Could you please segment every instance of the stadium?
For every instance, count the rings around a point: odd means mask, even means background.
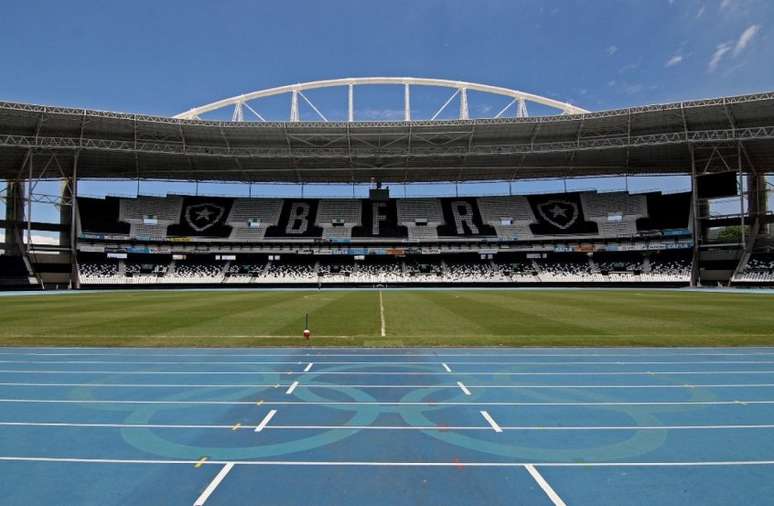
[[[0,102],[0,176],[5,209],[0,264],[0,363],[0,465],[12,479],[7,504],[244,504],[248,496],[272,504],[512,504],[515,496],[524,504],[766,504],[771,495],[774,315],[774,234],[770,176],[774,161],[774,92],[594,111],[536,94],[485,84],[429,78],[367,77],[308,82],[244,93],[168,117]],[[394,86],[403,106],[392,120],[360,120],[355,113],[362,88]],[[133,195],[92,195],[81,190],[92,181],[137,185]],[[683,177],[688,189],[634,189],[636,179]],[[440,89],[444,99],[430,116],[420,117],[414,108],[426,88]],[[336,89],[342,106],[334,121],[314,97]],[[267,121],[262,100],[283,100],[287,119]],[[499,102],[487,117],[473,117],[471,103],[485,95]],[[617,178],[625,188],[580,188],[573,181]],[[58,209],[58,222],[35,220],[33,208],[43,203]],[[551,183],[562,191],[522,191],[526,182]],[[434,189],[431,195],[414,195],[420,185]],[[334,186],[352,195],[319,193]],[[195,191],[175,191],[182,180]],[[40,232],[55,240],[35,242]],[[140,190],[152,182],[156,195]]]
[[[354,78],[293,85],[249,93],[192,109],[175,119],[4,103],[2,107],[0,175],[7,180],[3,286],[13,288],[296,286],[516,286],[525,285],[762,286],[774,284],[766,173],[774,155],[770,94],[722,98],[594,113],[537,95],[479,84],[414,78]],[[228,198],[198,195],[93,199],[78,195],[80,179],[225,181],[245,183],[292,183],[300,187],[302,198]],[[587,191],[524,195],[512,194],[512,185],[522,180],[636,175],[690,175],[691,191],[672,194]],[[355,89],[371,85],[395,85],[405,89],[403,122],[356,122],[353,114]],[[394,186],[441,181],[458,185],[471,181],[500,181],[509,184],[508,196],[469,195],[431,198],[400,198]],[[411,121],[411,89],[430,86],[452,89],[451,96],[431,120]],[[329,122],[304,92],[336,86],[347,90],[348,122]],[[334,183],[372,186],[367,198],[303,198],[305,184]],[[493,119],[469,119],[467,94],[475,92],[505,96],[511,101]],[[275,95],[288,95],[291,106],[288,122],[265,122],[250,104]],[[38,199],[58,197],[61,207],[60,224],[34,223],[27,207]],[[40,229],[59,232],[59,246],[46,245],[44,252],[22,237]],[[48,178],[64,180],[62,195],[35,195],[37,181]],[[735,198],[743,205],[733,214],[712,213],[712,201]],[[232,121],[202,121],[198,116],[233,107]],[[299,103],[303,98],[319,115],[318,121],[300,122]],[[559,115],[529,117],[528,102],[554,108]],[[454,100],[460,102],[458,120],[434,119]],[[254,121],[245,121],[245,110],[255,114]]]

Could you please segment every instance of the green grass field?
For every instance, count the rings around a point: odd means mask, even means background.
[[[381,293],[376,291],[135,291],[36,296],[0,297],[0,345],[169,346],[253,346],[308,345],[301,337],[305,312],[309,313],[313,338],[309,343],[316,346],[498,346],[625,346],[774,345],[774,295],[747,293],[715,293],[644,290],[425,291],[387,290]],[[385,333],[382,337],[382,308]]]

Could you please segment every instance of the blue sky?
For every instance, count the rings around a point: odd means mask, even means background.
[[[0,22],[0,47],[4,47],[0,99],[91,108],[170,115],[202,103],[248,91],[290,83],[347,76],[400,75],[440,77],[502,85],[565,100],[595,110],[639,104],[761,91],[774,88],[774,38],[774,3],[769,0],[516,0],[268,1],[139,1],[31,1],[6,4]]]
[[[0,70],[0,100],[168,115],[217,99],[267,87],[328,78],[374,75],[432,77],[479,82],[519,89],[566,101],[593,110],[761,91],[774,89],[774,3],[770,0],[438,0],[210,1],[134,0],[130,2],[30,0],[5,4],[0,21],[0,45],[3,49],[3,64]],[[380,89],[363,92],[357,113],[366,120],[392,116],[400,106],[400,91]],[[333,117],[343,117],[344,109],[334,110],[332,97],[318,96],[324,112]],[[428,114],[445,99],[441,95],[428,97],[428,105],[417,104],[417,115]],[[266,106],[266,116],[286,114],[285,103]],[[471,104],[474,116],[485,113],[484,105]],[[98,193],[103,186],[93,185],[85,190]],[[159,193],[151,184],[143,191]],[[578,182],[570,185],[588,187],[590,183]]]

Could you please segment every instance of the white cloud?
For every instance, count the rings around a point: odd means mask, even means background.
[[[682,55],[675,55],[668,60],[665,65],[665,68],[669,68],[677,65],[683,62],[684,58]]]
[[[745,50],[750,43],[760,30],[762,25],[751,25],[742,33],[737,42],[734,48],[733,55],[738,56],[741,52]]]
[[[618,51],[618,47],[614,45],[612,45],[607,48],[606,52],[608,56],[611,56],[617,53]]]
[[[706,7],[704,4],[701,4],[698,11],[696,15],[696,18],[698,18],[702,16],[705,13]]]
[[[730,52],[732,57],[736,58],[749,46],[752,41],[761,30],[761,25],[752,25],[745,29],[735,43],[731,41],[724,42],[717,46],[709,62],[708,67],[708,72],[714,72]]]
[[[737,0],[722,0],[720,7],[721,9],[725,9],[734,7],[739,4]]]
[[[708,67],[709,72],[714,72],[717,68],[727,53],[732,50],[732,42],[726,42],[718,45],[709,62]]]

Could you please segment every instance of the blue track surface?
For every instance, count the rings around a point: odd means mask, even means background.
[[[3,505],[55,504],[60,505],[393,504],[507,505],[774,504],[774,348],[590,349],[153,349],[1,348],[0,353],[0,480]]]

